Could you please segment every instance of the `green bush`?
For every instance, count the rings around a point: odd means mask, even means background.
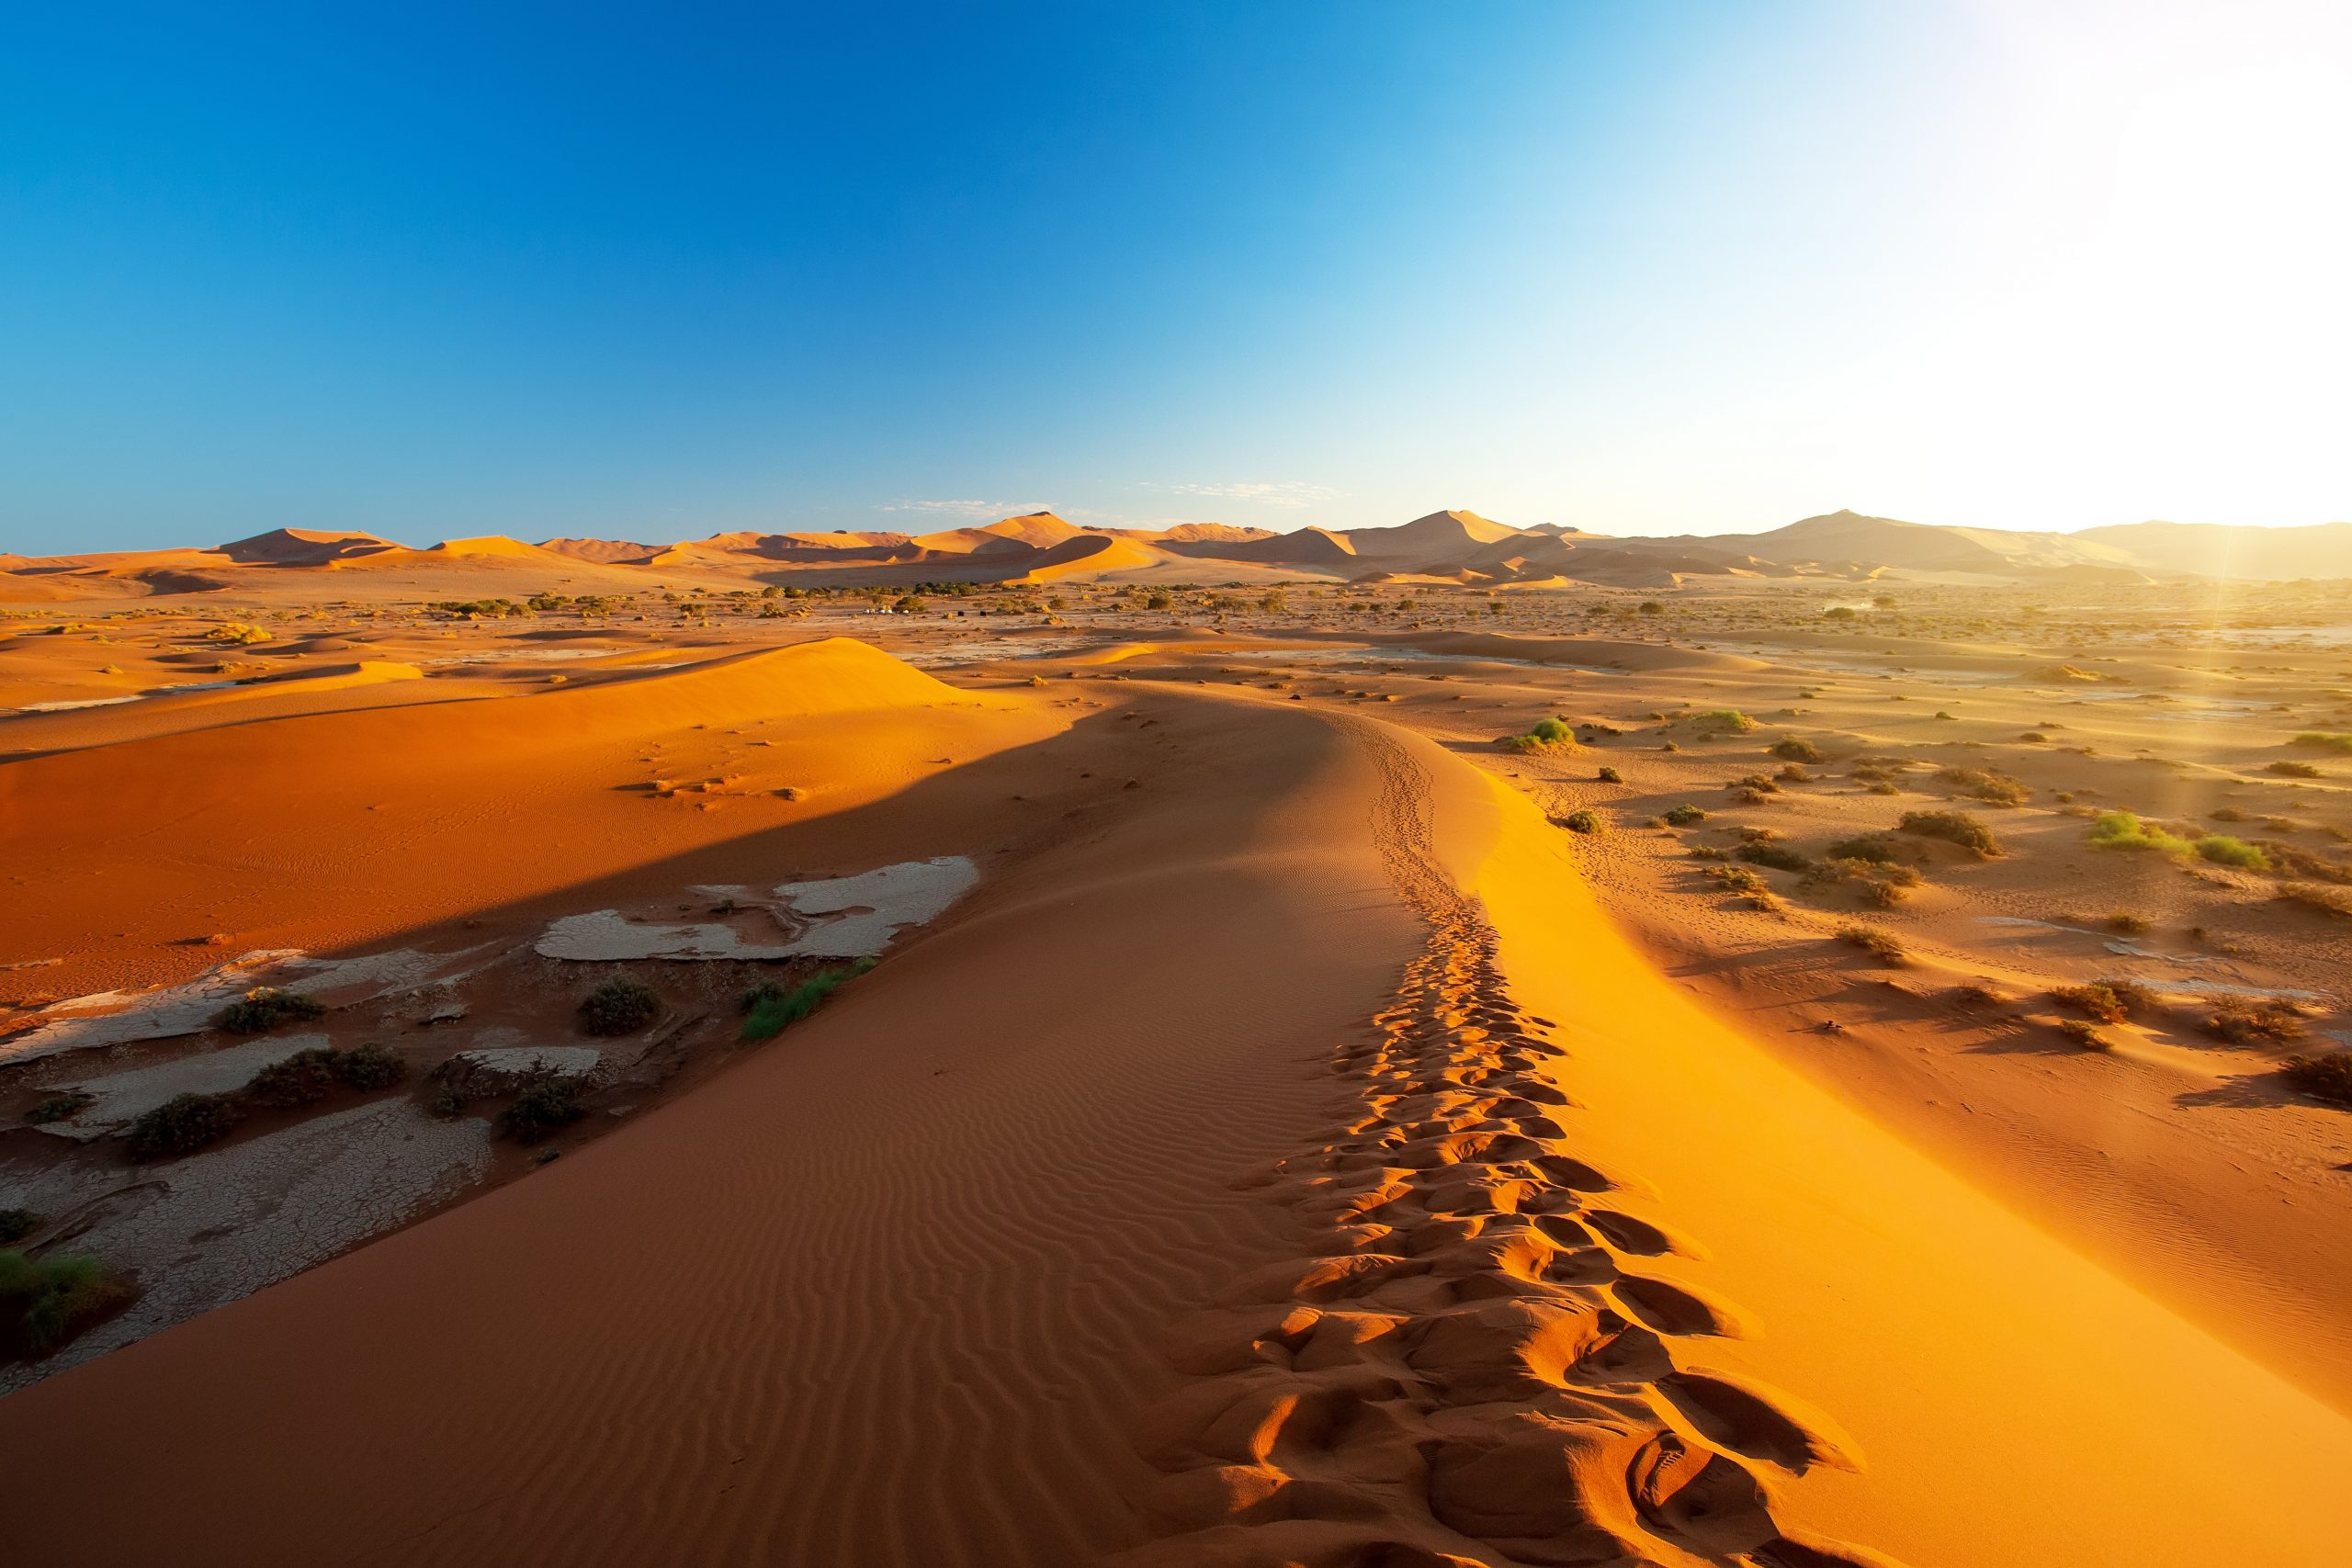
[[[578,1098],[577,1080],[567,1077],[545,1077],[527,1085],[498,1116],[495,1126],[499,1136],[519,1142],[534,1142],[583,1118],[586,1113]]]
[[[312,998],[270,987],[260,987],[247,991],[241,999],[223,1010],[215,1019],[216,1026],[227,1032],[241,1033],[261,1033],[285,1021],[312,1020],[326,1011],[324,1006]]]
[[[1742,860],[1777,869],[1799,873],[1811,873],[1817,864],[1812,858],[1781,844],[1764,840],[1751,840],[1738,845],[1736,852]]]
[[[405,1075],[405,1062],[379,1044],[368,1043],[345,1051],[325,1048],[308,1048],[262,1068],[245,1088],[248,1097],[256,1103],[277,1108],[314,1103],[338,1086],[367,1090],[389,1087]]]
[[[2258,848],[2239,839],[2222,835],[2209,835],[2196,840],[2194,847],[2198,854],[2210,863],[2258,872],[2268,869],[2268,860]]]
[[[2169,853],[2188,853],[2194,845],[2156,825],[2145,823],[2130,810],[2103,812],[2095,818],[2087,837],[2091,847],[2103,850],[2155,851]]]
[[[2312,764],[2298,761],[2279,760],[2267,764],[2265,771],[2277,775],[2299,778],[2315,779],[2323,776],[2322,771]]]
[[[1690,722],[1697,730],[1705,735],[1745,734],[1756,728],[1756,720],[1735,708],[1704,712],[1693,716]]]
[[[1596,776],[1597,782],[1611,784],[1620,784],[1623,782],[1621,773],[1615,767],[1604,766],[1599,769]]]
[[[593,1036],[613,1036],[629,1033],[651,1022],[662,1011],[659,998],[650,988],[632,979],[615,976],[596,987],[578,1005],[582,1029]]]
[[[1817,763],[1824,760],[1823,754],[1814,743],[1806,739],[1791,737],[1776,742],[1770,750],[1772,755],[1789,761],[1803,763]]]
[[[228,1136],[243,1117],[232,1095],[183,1093],[139,1116],[130,1124],[127,1134],[130,1157],[138,1161],[185,1156]]]
[[[876,961],[863,958],[852,965],[821,971],[788,987],[768,985],[754,987],[742,998],[742,1010],[748,1015],[738,1038],[746,1043],[764,1041],[813,1013],[842,984],[871,970]]]
[[[1693,804],[1685,803],[1667,810],[1663,815],[1663,820],[1675,827],[1685,827],[1693,826],[1707,819],[1708,812]]]
[[[1546,718],[1538,722],[1525,734],[1502,737],[1499,743],[1509,749],[1522,752],[1532,752],[1557,747],[1576,745],[1576,739],[1572,728],[1564,720],[1557,718]]]
[[[2295,735],[2292,743],[2298,746],[2320,749],[2352,756],[2352,733],[2336,733],[2307,731]]]
[[[130,1295],[127,1287],[92,1259],[73,1256],[51,1256],[34,1261],[17,1250],[0,1250],[0,1358],[35,1358],[47,1355]]]
[[[1898,824],[1899,832],[1951,842],[1971,851],[1982,857],[1997,857],[2003,852],[1989,826],[1968,813],[1953,811],[1905,812]]]
[[[1563,820],[1563,825],[1571,831],[1588,835],[1600,832],[1604,827],[1601,819],[1590,809],[1579,808],[1569,813]]]
[[[35,1125],[44,1124],[69,1118],[94,1102],[94,1096],[80,1090],[66,1090],[47,1097],[24,1113],[23,1121]]]
[[[1829,846],[1826,853],[1832,860],[1855,860],[1876,863],[1893,863],[1896,859],[1896,843],[1891,836],[1883,833],[1873,833],[1846,839]]]

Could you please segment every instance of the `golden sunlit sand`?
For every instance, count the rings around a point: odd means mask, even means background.
[[[1722,563],[1720,545],[1676,542],[1679,569],[1568,540],[1442,513],[1377,537],[1089,533],[1041,515],[926,538],[775,536],[679,547],[467,540],[429,550],[292,532],[212,551],[0,565],[0,805],[12,849],[0,935],[0,1200],[30,1258],[90,1258],[61,1329],[0,1364],[0,1464],[25,1498],[0,1524],[9,1554],[98,1562],[1467,1563],[2336,1563],[2347,1536],[2335,1482],[2352,1462],[2352,1117],[2312,1069],[2351,1044],[2341,976],[2352,923],[2352,629],[2337,583],[2225,582],[2178,566],[1969,558],[1976,541],[1816,519],[1849,549],[1894,537],[1904,564]],[[135,1509],[106,1505],[125,1443],[152,1455]]]

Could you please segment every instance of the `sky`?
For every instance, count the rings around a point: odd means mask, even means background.
[[[0,11],[0,551],[36,554],[215,543],[279,526],[368,529],[412,543],[481,533],[671,540],[744,528],[929,530],[1049,506],[1080,524],[1373,526],[1449,507],[1621,534],[1749,532],[1842,507],[1928,523],[2062,529],[2156,518],[2286,525],[2352,517],[2352,6],[2318,0],[1786,0],[1738,3],[859,6],[86,4]]]

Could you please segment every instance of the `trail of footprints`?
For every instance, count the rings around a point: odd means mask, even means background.
[[[1284,1262],[1241,1279],[1180,1334],[1172,1356],[1187,1384],[1144,1415],[1138,1446],[1157,1476],[1138,1501],[1159,1540],[1114,1559],[1119,1568],[1437,1568],[1441,1565],[1743,1565],[1747,1568],[1889,1568],[1887,1557],[1800,1532],[1775,1517],[1774,1476],[1819,1466],[1859,1468],[1851,1446],[1826,1420],[1777,1393],[1694,1363],[1708,1338],[1742,1334],[1741,1314],[1695,1291],[1642,1271],[1642,1261],[1696,1249],[1631,1210],[1640,1190],[1573,1156],[1553,1111],[1567,1102],[1536,1070],[1554,1052],[1532,1032],[1549,1026],[1512,1003],[1483,913],[1434,869],[1412,760],[1394,751],[1380,826],[1393,876],[1430,923],[1430,943],[1364,1039],[1339,1047],[1331,1061],[1360,1107],[1325,1146],[1281,1164],[1256,1183],[1329,1234],[1324,1255]]]

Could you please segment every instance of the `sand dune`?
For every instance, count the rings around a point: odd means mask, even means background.
[[[362,708],[196,729],[38,756],[0,766],[0,815],[41,828],[15,869],[55,889],[40,905],[17,901],[0,918],[0,938],[9,951],[71,954],[43,983],[78,992],[185,978],[209,960],[190,941],[226,931],[245,947],[329,949],[660,859],[691,846],[753,833],[898,787],[940,755],[979,756],[1057,727],[1012,700],[956,691],[858,642],[829,639],[725,658],[625,681],[486,700]],[[683,798],[654,798],[662,782],[686,786]]]
[[[1776,1039],[1636,949],[1588,890],[1630,874],[1536,804],[1592,779],[1598,738],[1550,762],[1492,743],[1546,712],[1610,713],[1616,769],[1736,771],[1693,728],[1698,706],[1820,697],[1854,637],[1808,620],[1770,644],[1595,637],[1476,611],[1450,626],[1366,626],[1361,608],[1136,628],[1135,595],[1097,591],[1091,626],[818,615],[972,660],[945,681],[847,637],[695,648],[606,625],[295,623],[255,649],[323,663],[232,687],[8,720],[62,747],[0,763],[0,812],[28,835],[0,943],[60,962],[0,975],[0,997],[206,984],[232,995],[235,954],[310,952],[318,964],[510,965],[511,1009],[576,983],[525,964],[723,964],[731,956],[887,952],[883,966],[783,1038],[611,1107],[542,1169],[473,1125],[354,1235],[401,1224],[410,1202],[455,1205],[310,1271],[254,1251],[266,1289],[0,1399],[0,1465],[44,1506],[0,1512],[0,1556],[102,1562],[1119,1563],[1121,1567],[1640,1562],[1724,1568],[2002,1568],[2018,1562],[2335,1564],[2352,1529],[2332,1489],[2352,1457],[2352,1421],[2224,1317],[2187,1318],[2162,1286],[2070,1244],[1861,1082]],[[2031,647],[1872,633],[1870,671],[1986,689],[1996,659],[2033,705],[2165,682],[2161,657],[2091,660],[2074,682]],[[1874,681],[1804,728],[1833,751],[1887,751],[1955,722]],[[390,1098],[215,1150],[222,1168],[312,1168],[345,1124],[396,1134],[424,1113]],[[115,1098],[243,1067],[129,1037],[74,1072]],[[322,1027],[446,1039],[355,983]],[[2171,777],[2117,716],[2073,765]],[[1986,1114],[2026,1117],[2029,1057],[1978,1077]],[[61,634],[0,649],[66,671],[105,655]],[[836,923],[810,939],[766,911],[808,891]],[[716,979],[678,1020],[726,1037],[733,1016]],[[1808,777],[1826,830],[1878,807]],[[156,1324],[224,1299],[175,1284],[147,1303]],[[1142,541],[1076,534],[1042,553],[1167,552]],[[200,1208],[166,1164],[156,1235]],[[480,664],[424,667],[394,658],[445,636]],[[2109,1089],[2116,1113],[2172,1137],[2160,1103]],[[904,919],[893,878],[954,873]],[[2152,1174],[2120,1141],[2106,1185],[2137,1191]],[[2247,1267],[2293,1231],[2248,1226]],[[172,1462],[121,1469],[124,1433]],[[158,660],[210,657],[187,631]],[[266,1215],[266,1183],[229,1207]]]
[[[2253,580],[2339,575],[2351,570],[2343,524],[2289,530],[2149,523],[2060,534],[1919,525],[1846,511],[1813,517],[1760,534],[1622,538],[1547,523],[1521,528],[1454,509],[1394,525],[1334,530],[1312,524],[1283,534],[1203,521],[1159,529],[1078,526],[1046,511],[917,536],[883,532],[740,531],[668,544],[571,537],[534,545],[500,536],[452,539],[415,551],[366,533],[280,528],[217,547],[0,560],[0,605],[52,604],[82,599],[286,590],[285,568],[362,569],[355,592],[406,588],[454,593],[542,593],[587,571],[604,592],[691,584],[735,589],[786,581],[847,586],[942,581],[1009,583],[1078,581],[1180,582],[1217,569],[1244,582],[1331,580],[1376,584],[1452,583],[1502,589],[1581,581],[1633,589],[1672,588],[1692,579],[1789,578],[1868,582],[1883,578],[2106,586],[2198,576]]]

